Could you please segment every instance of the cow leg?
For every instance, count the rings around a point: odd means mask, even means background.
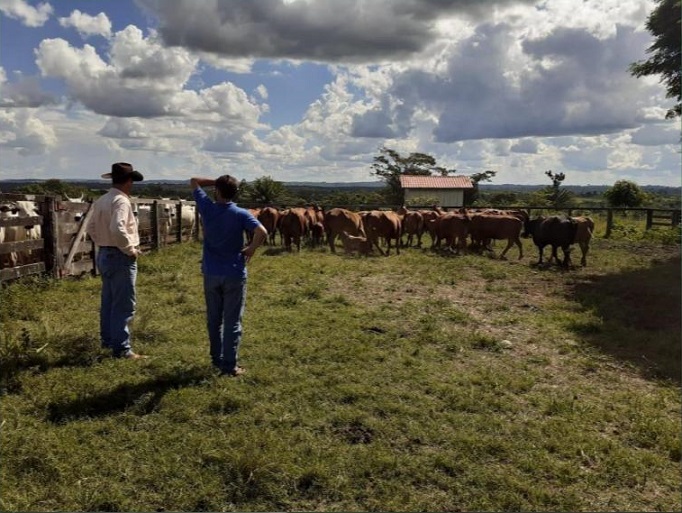
[[[515,242],[513,239],[508,239],[508,242],[506,247],[502,252],[500,256],[500,258],[505,258],[505,255]]]
[[[372,243],[375,245],[379,252],[382,256],[388,256],[382,249],[379,244],[378,241],[378,239],[374,238],[376,239],[372,239]]]
[[[585,242],[582,242],[579,244],[581,249],[582,255],[581,262],[581,266],[585,267],[586,265],[586,258],[589,248],[589,244]]]
[[[570,250],[571,250],[570,246],[564,246],[563,245],[562,250],[564,254],[564,259],[562,264],[564,268],[569,268],[570,262]]]
[[[522,244],[519,238],[516,238],[515,242],[519,249],[519,255],[518,260],[522,259],[523,255],[523,249]]]
[[[332,232],[328,232],[327,237],[327,241],[329,246],[332,253],[335,253],[335,249],[334,245],[336,234]]]

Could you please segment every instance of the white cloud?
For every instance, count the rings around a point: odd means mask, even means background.
[[[43,155],[58,143],[54,130],[43,122],[31,111],[26,109],[11,110],[0,110],[0,147],[16,150],[20,156]]]
[[[84,37],[94,36],[98,35],[104,37],[109,37],[111,34],[112,25],[109,19],[105,13],[101,12],[96,16],[89,15],[78,10],[74,10],[69,17],[63,17],[59,18],[60,25],[64,27],[73,27]]]
[[[150,178],[187,178],[189,174],[229,172],[247,180],[268,174],[279,180],[348,181],[373,179],[368,170],[381,144],[405,153],[417,151],[435,155],[439,164],[465,174],[491,169],[498,172],[495,183],[548,184],[544,170],[566,171],[572,183],[611,183],[623,175],[679,182],[680,155],[669,146],[673,132],[662,122],[666,109],[665,91],[657,80],[636,80],[627,73],[628,63],[644,57],[650,38],[642,26],[653,0],[584,0],[577,9],[571,0],[495,2],[495,8],[470,0],[435,1],[425,0],[350,0],[339,10],[336,0],[281,2],[237,0],[228,4],[174,0],[140,0],[159,16],[158,31],[130,26],[109,36],[102,49],[58,39],[44,40],[36,50],[36,62],[44,77],[64,81],[69,104],[59,109],[35,108],[34,125],[14,117],[0,126],[0,145],[17,150],[3,152],[3,175],[27,173],[18,151],[32,152],[30,172],[72,177],[77,167],[82,175],[99,176],[112,160],[132,161]],[[313,101],[281,105],[279,84],[306,89],[308,84],[294,84],[297,79],[307,80],[310,67],[292,58],[326,62],[333,77]],[[28,80],[9,71],[10,84],[0,82],[2,101],[38,105]],[[285,110],[290,120],[293,107],[301,121],[283,126],[278,116]],[[378,31],[368,34],[363,24],[379,18]],[[348,24],[359,17],[365,7],[364,18],[358,25]],[[284,63],[286,72],[270,81]],[[241,74],[231,83],[223,77]],[[271,119],[275,129],[263,124]]]
[[[31,6],[24,0],[0,0],[0,12],[11,18],[18,19],[25,25],[29,27],[40,27],[44,25],[49,18],[53,11],[52,6],[48,3],[41,3],[36,7]]]
[[[0,67],[0,107],[7,108],[28,107],[33,108],[45,105],[55,104],[56,100],[54,96],[44,91],[41,86],[37,77],[27,77],[18,71],[13,74],[17,79],[9,83],[4,68]]]

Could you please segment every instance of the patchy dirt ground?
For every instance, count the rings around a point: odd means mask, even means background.
[[[603,363],[620,368],[634,363],[648,369],[644,374],[653,374],[679,380],[679,335],[681,327],[680,272],[681,267],[679,247],[632,244],[601,240],[596,244],[587,267],[562,271],[556,266],[537,268],[527,261],[485,259],[482,265],[474,265],[450,280],[435,279],[423,269],[415,268],[409,277],[389,267],[350,276],[338,276],[332,280],[330,290],[360,304],[371,302],[373,308],[399,307],[409,303],[418,305],[423,314],[428,314],[430,305],[437,309],[450,304],[467,317],[469,327],[499,340],[509,341],[519,356],[547,358],[549,365],[587,343],[616,358]],[[671,334],[678,334],[677,347],[671,347]],[[629,330],[622,333],[615,333],[620,328]],[[466,260],[461,260],[462,267],[468,264]]]

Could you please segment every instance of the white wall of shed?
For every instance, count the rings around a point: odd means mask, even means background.
[[[438,200],[441,207],[462,207],[464,204],[464,189],[445,189],[441,188],[437,189],[428,189],[422,188],[416,189],[408,188],[403,190],[405,191],[405,201],[407,202],[415,198],[433,198]]]

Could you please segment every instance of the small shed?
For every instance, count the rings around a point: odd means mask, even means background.
[[[464,191],[468,189],[473,189],[474,186],[469,176],[424,176],[402,175],[400,178],[401,186],[404,191],[405,203],[416,198],[435,198],[441,206],[446,207],[459,207],[464,206]]]

